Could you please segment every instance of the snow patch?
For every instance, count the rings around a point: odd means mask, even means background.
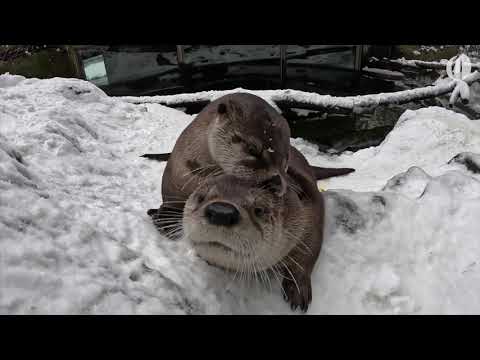
[[[201,261],[186,243],[167,240],[158,233],[146,214],[147,210],[161,203],[161,180],[165,164],[140,158],[140,154],[171,151],[177,138],[194,117],[158,104],[132,104],[117,98],[110,98],[92,84],[73,79],[21,79],[4,73],[1,78],[3,85],[0,97],[0,314],[292,314],[275,279],[269,287],[232,281],[232,276]],[[480,245],[478,241],[480,208],[480,174],[467,169],[465,158],[477,163],[480,152],[480,123],[445,109],[433,107],[404,113],[393,130],[379,146],[340,155],[322,154],[316,146],[302,139],[290,140],[314,165],[330,167],[353,167],[357,171],[346,176],[322,180],[319,185],[325,188],[326,216],[324,245],[312,276],[313,298],[309,314],[474,314],[480,312]]]
[[[5,88],[14,86],[25,80],[25,77],[18,75],[12,75],[8,73],[6,73],[0,75],[0,88]]]

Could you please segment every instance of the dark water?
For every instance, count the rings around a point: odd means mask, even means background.
[[[294,109],[282,109],[291,127],[293,137],[300,137],[308,140],[318,145],[320,150],[328,151],[334,153],[339,153],[346,150],[355,151],[372,146],[378,146],[393,128],[399,118],[407,109],[414,110],[430,106],[447,107],[450,94],[439,97],[421,100],[400,105],[379,106],[371,113],[358,115],[324,114],[320,112],[312,112],[308,113]],[[432,85],[436,79],[440,76],[439,72],[433,71],[419,70],[414,72],[406,73],[404,79],[394,82],[376,81],[378,82],[363,81],[362,91],[366,94],[373,94],[383,92],[391,92],[417,88]],[[450,110],[464,114],[472,120],[480,119],[480,114],[475,106],[459,103]],[[356,90],[350,94],[359,94]]]

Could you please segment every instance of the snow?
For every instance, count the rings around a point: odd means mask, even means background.
[[[443,69],[446,70],[447,65],[449,60],[445,59],[442,59],[438,61],[427,61],[412,59],[407,60],[403,57],[398,59],[389,59],[383,58],[393,63],[402,64],[400,65],[415,67],[419,67]],[[480,63],[476,62],[473,62],[479,60],[473,57],[472,57],[471,69],[480,69]]]
[[[187,243],[167,240],[156,231],[146,214],[147,210],[161,203],[161,179],[165,164],[146,160],[138,155],[149,152],[169,152],[192,116],[158,104],[132,104],[120,98],[110,98],[91,83],[73,79],[31,79],[5,74],[0,76],[0,314],[292,314],[275,283],[270,290],[255,284],[242,284],[220,270],[209,266],[195,256]],[[292,143],[315,165],[334,167],[352,166],[358,170],[347,176],[323,180],[318,184],[326,189],[326,224],[324,245],[312,277],[313,300],[308,314],[475,314],[480,312],[480,245],[478,241],[480,206],[480,176],[467,168],[465,158],[480,164],[480,123],[443,108],[432,107],[404,113],[392,131],[379,146],[340,155],[321,154],[315,146],[302,139],[292,139]]]

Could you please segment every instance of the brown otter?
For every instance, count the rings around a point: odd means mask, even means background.
[[[154,217],[154,222],[166,228],[171,235],[183,234],[192,243],[198,254],[210,264],[247,275],[257,275],[262,279],[267,275],[282,279],[282,287],[285,298],[294,310],[299,306],[303,311],[307,310],[312,298],[311,281],[310,276],[322,246],[324,217],[324,204],[322,194],[317,190],[315,174],[304,157],[299,152],[297,156],[291,157],[290,170],[286,176],[287,182],[287,191],[282,197],[277,190],[280,180],[279,174],[260,183],[253,178],[241,178],[225,174],[208,178],[197,187],[187,199],[183,213],[166,212],[167,217]]]
[[[350,168],[327,168],[310,165],[309,166],[313,169],[316,180],[319,180],[331,177],[345,175],[349,173],[356,171]],[[162,162],[167,161],[171,157],[171,153],[156,153],[154,154],[145,154],[140,156],[150,159]],[[295,152],[294,156],[298,154],[298,150],[291,145],[290,153]]]
[[[160,209],[149,209],[148,214],[157,218],[162,217],[169,218],[172,214],[182,212],[184,203],[190,195],[206,178],[224,173],[243,178],[253,178],[258,183],[275,177],[279,180],[273,189],[281,196],[286,192],[286,174],[289,170],[290,158],[302,156],[298,151],[290,145],[290,131],[287,121],[273,107],[260,97],[246,93],[234,93],[220,98],[207,105],[187,127],[182,133],[177,141],[171,154],[147,154],[142,156],[158,160],[168,160],[162,179],[162,191],[163,203]],[[312,168],[317,179],[351,173],[354,169],[336,169]]]
[[[297,158],[293,164],[291,174],[287,175],[288,188],[283,197],[274,190],[280,180],[278,175],[260,184],[251,179],[244,179],[228,175],[222,175],[208,179],[191,194],[186,203],[183,214],[182,225],[185,238],[191,242],[198,255],[210,264],[232,271],[238,272],[263,279],[267,276],[281,278],[285,298],[294,310],[298,307],[306,312],[312,299],[311,274],[321,249],[323,237],[324,217],[324,204],[322,196],[316,186],[314,175],[305,159]]]

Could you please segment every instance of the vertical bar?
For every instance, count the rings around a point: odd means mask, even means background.
[[[364,54],[363,47],[365,46],[361,45],[356,45],[354,49],[354,69],[357,71],[361,71],[363,67],[363,52]]]
[[[176,45],[177,59],[178,68],[180,73],[181,81],[181,83],[184,88],[184,90],[190,91],[192,86],[192,77],[191,79],[192,69],[190,65],[185,63],[184,50],[184,49],[183,45]]]
[[[82,64],[81,60],[79,58],[78,54],[73,47],[74,46],[66,45],[67,54],[71,61],[74,67],[75,73],[77,78],[84,80],[86,79],[85,73]]]
[[[183,46],[181,45],[176,45],[177,57],[177,61],[178,65],[183,64],[184,64],[184,53]]]
[[[287,62],[286,55],[287,45],[280,45],[280,74],[281,86],[284,87],[285,85],[287,74]]]

